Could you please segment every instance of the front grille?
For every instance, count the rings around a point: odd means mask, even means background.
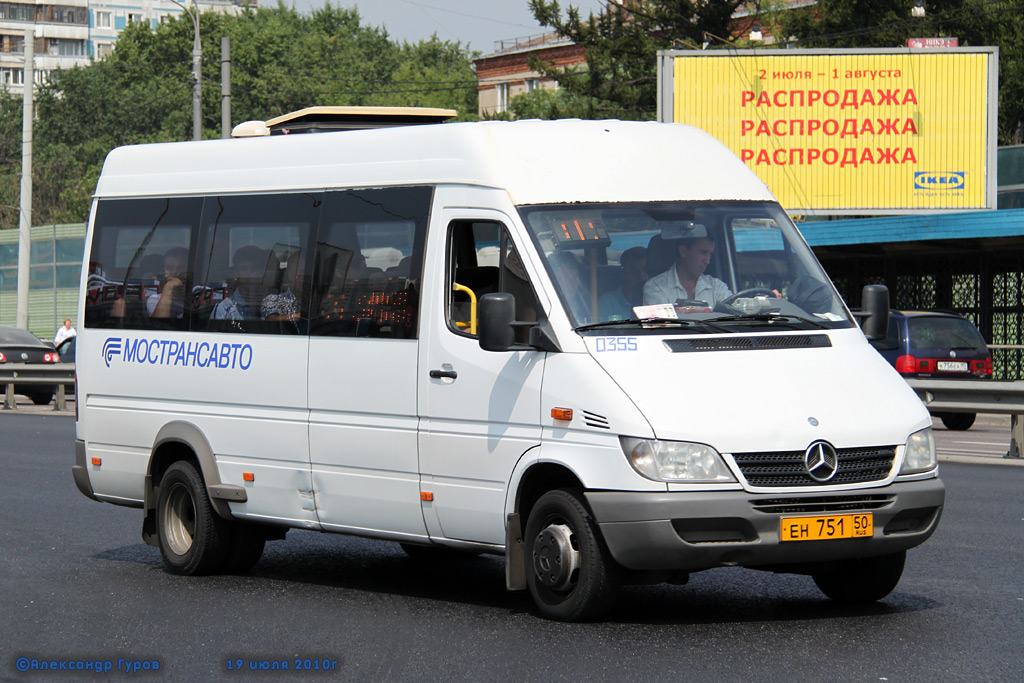
[[[751,453],[734,453],[733,457],[748,483],[755,487],[808,487],[872,482],[885,479],[891,472],[896,449],[895,445],[882,447],[837,449],[838,469],[834,477],[825,482],[818,482],[809,475],[804,463],[805,451],[786,451]]]
[[[835,513],[858,511],[869,511],[881,509],[890,505],[895,499],[894,495],[879,494],[865,495],[826,496],[783,498],[763,498],[750,500],[754,511],[767,514],[790,514]]]

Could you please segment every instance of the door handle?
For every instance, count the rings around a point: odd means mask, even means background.
[[[457,379],[457,372],[454,370],[439,370],[435,369],[429,371],[429,377],[437,379],[445,378],[452,379]]]

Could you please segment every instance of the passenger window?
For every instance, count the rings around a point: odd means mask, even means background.
[[[203,203],[199,198],[102,200],[98,204],[90,256],[85,308],[85,327],[188,330],[191,305],[192,272],[190,250]]]
[[[204,203],[196,282],[193,292],[193,330],[271,334],[304,334],[308,329],[311,280],[309,262],[312,252],[312,242],[321,207],[323,195],[319,193],[295,193],[289,194],[210,197]]]
[[[432,196],[432,187],[405,187],[327,192],[318,236],[315,275],[316,287],[314,310],[310,333],[317,336],[368,337],[406,339],[416,338],[423,256],[423,247]]]
[[[447,318],[449,328],[459,333],[476,336],[477,308],[480,299],[484,294],[498,292],[511,293],[515,300],[515,316],[518,321],[537,321],[541,309],[520,257],[505,228],[501,223],[489,221],[454,221],[449,228],[449,264]],[[516,342],[527,343],[529,329],[526,325],[516,328]]]

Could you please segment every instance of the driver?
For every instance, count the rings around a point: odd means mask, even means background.
[[[709,235],[684,240],[678,247],[678,257],[676,263],[666,271],[649,279],[643,288],[643,301],[645,305],[673,303],[680,299],[702,301],[713,308],[720,302],[731,295],[729,288],[723,281],[704,273],[714,252],[715,243]]]

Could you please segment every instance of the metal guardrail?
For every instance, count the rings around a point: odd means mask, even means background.
[[[55,411],[66,411],[66,401],[65,384],[75,384],[75,363],[40,364],[6,363],[0,365],[0,384],[6,385],[3,407],[7,409],[16,409],[14,386],[35,385],[55,385]]]
[[[1006,414],[1011,415],[1011,442],[1005,458],[1021,458],[1024,453],[1024,381],[912,379],[907,379],[908,384],[913,388],[931,414],[950,412]]]

